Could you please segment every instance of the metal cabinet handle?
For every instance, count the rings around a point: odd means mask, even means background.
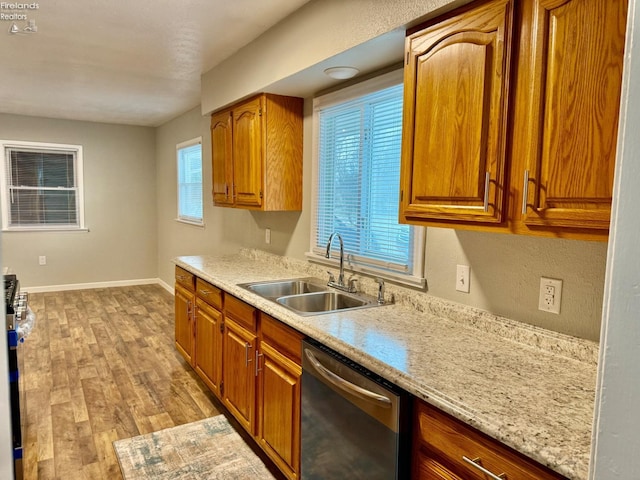
[[[524,175],[524,179],[522,203],[522,214],[525,215],[527,214],[527,201],[528,197],[529,175],[529,170],[525,170]]]
[[[489,210],[489,199],[490,177],[490,172],[486,172],[485,178],[484,195],[484,211],[486,214]]]
[[[213,293],[209,290],[203,289],[200,289],[199,292],[203,294],[201,295],[207,296],[211,293]]]
[[[247,367],[248,369],[249,363],[253,360],[249,358],[249,350],[251,347],[251,345],[247,342],[245,342],[245,367]]]
[[[314,370],[326,380],[338,388],[350,394],[371,402],[375,403],[384,408],[390,408],[392,404],[391,400],[387,397],[365,389],[346,380],[328,369],[321,364],[311,350],[305,349],[305,354],[310,362]]]
[[[504,473],[497,475],[488,470],[478,463],[476,462],[480,462],[480,458],[471,459],[463,455],[462,459],[467,463],[477,469],[490,478],[494,480],[506,480],[508,476]]]
[[[259,358],[264,356],[257,350],[255,352],[255,376],[257,377],[259,372],[263,370],[259,366]]]

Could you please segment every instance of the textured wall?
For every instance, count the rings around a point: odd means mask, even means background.
[[[3,139],[76,144],[83,145],[85,218],[89,232],[3,232],[2,237],[3,262],[18,274],[23,286],[29,287],[153,278],[157,277],[155,229],[156,224],[154,128],[137,127],[0,114],[0,135]],[[39,266],[38,258],[41,254],[47,256],[47,266]]]
[[[477,307],[523,322],[593,340],[599,337],[607,243],[573,241],[433,228],[427,230],[426,261],[427,294]],[[203,76],[202,111],[207,112],[286,77],[402,25],[415,24],[417,19],[433,15],[435,10],[464,2],[395,0],[391,2],[322,0],[311,2],[218,66]],[[309,227],[311,219],[312,118],[311,99],[307,99],[304,137],[304,196],[302,213],[258,213],[209,207],[213,210],[207,228],[220,229],[220,246],[261,248],[279,254],[302,258],[309,247]],[[537,310],[540,275],[564,280],[561,315],[555,315]],[[454,290],[456,264],[466,264],[471,266],[471,292],[467,295]],[[272,228],[272,245],[264,244],[264,230]],[[214,246],[210,245],[199,253],[209,253]],[[207,131],[202,137],[209,139]]]

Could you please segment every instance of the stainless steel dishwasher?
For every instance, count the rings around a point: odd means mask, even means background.
[[[409,396],[403,390],[336,352],[308,338],[303,342],[302,375],[301,476],[302,480],[364,479],[371,480],[385,480],[409,478],[410,465],[409,458]]]

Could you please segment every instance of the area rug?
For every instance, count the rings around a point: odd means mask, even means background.
[[[259,458],[232,427],[223,414],[214,417],[148,434],[113,442],[124,480],[138,480],[151,479],[155,480],[240,479],[275,479]]]

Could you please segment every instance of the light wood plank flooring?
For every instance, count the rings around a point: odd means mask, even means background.
[[[122,479],[112,445],[112,441],[194,421],[218,414],[219,405],[207,388],[176,351],[174,345],[173,296],[156,284],[113,288],[34,294],[30,295],[30,304],[37,316],[37,325],[24,344],[25,361],[24,381],[26,385],[27,427],[24,435],[25,455],[25,480]]]

